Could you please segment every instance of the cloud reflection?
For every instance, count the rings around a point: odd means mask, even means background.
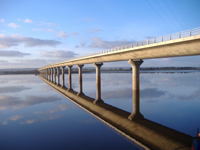
[[[24,122],[20,122],[20,124],[31,124],[37,121],[36,119],[31,119],[33,120],[27,120]]]
[[[64,111],[68,109],[67,108],[70,106],[66,104],[60,104],[59,106],[58,104],[58,108],[51,110],[45,111],[47,112],[39,111],[33,113],[37,115],[40,114],[51,114],[60,110]]]
[[[33,89],[29,87],[19,86],[9,86],[7,87],[0,87],[0,93],[13,93],[20,92],[24,90]]]
[[[38,119],[39,117],[42,121],[53,120],[60,118],[62,116],[38,116]]]
[[[1,123],[4,125],[7,125],[8,123],[9,122],[5,121]]]
[[[23,116],[16,115],[11,117],[8,119],[15,121],[21,118],[23,118]]]
[[[26,96],[25,100],[22,100],[18,97],[14,97],[10,96],[0,95],[0,110],[5,110],[11,107],[14,109],[19,109],[26,106],[36,105],[37,104],[53,102],[59,101],[63,98],[56,96],[58,95],[42,96]]]

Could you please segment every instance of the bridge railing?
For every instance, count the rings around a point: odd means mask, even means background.
[[[90,57],[88,56],[93,56],[101,54],[109,53],[117,51],[120,51],[126,49],[142,46],[156,43],[168,41],[181,38],[187,37],[191,36],[200,35],[200,27],[196,28],[175,33],[162,36],[148,39],[146,40],[136,42],[125,45],[120,46],[108,49],[98,52],[93,53],[86,55],[74,58],[69,59],[66,61],[75,60],[81,58]],[[54,63],[57,64],[59,63]]]

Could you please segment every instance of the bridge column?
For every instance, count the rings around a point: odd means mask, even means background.
[[[64,80],[64,70],[65,66],[61,66],[62,72],[62,87],[65,87]]]
[[[45,69],[46,70],[45,75],[46,80],[47,78],[47,71],[49,70]]]
[[[84,95],[82,91],[82,67],[85,65],[81,64],[83,65],[80,64],[78,65],[77,66],[79,70],[79,93],[76,95],[80,96],[78,95]]]
[[[96,68],[96,98],[94,102],[93,101],[94,104],[99,103],[103,103],[103,100],[101,98],[101,70],[100,69],[103,64],[104,63],[96,64],[98,63],[93,63],[93,64]]]
[[[60,76],[59,72],[59,68],[61,67],[56,67],[57,69],[57,85],[60,85],[59,76]]]
[[[54,82],[56,85],[56,68],[54,66],[53,70],[54,68]]]
[[[50,68],[48,68],[48,79],[50,82]]]
[[[53,82],[53,68],[51,68],[51,82]]]
[[[51,79],[49,77],[50,72],[49,74],[50,71],[48,67],[47,72],[47,80]]]
[[[72,87],[71,72],[71,67],[72,69],[73,65],[68,65],[67,68],[68,66],[68,70],[69,80],[69,84],[68,91],[71,90],[73,90]]]
[[[136,61],[130,60],[128,62],[132,67],[132,82],[133,98],[133,110],[131,114],[128,118],[129,120],[138,119],[143,119],[144,117],[140,112],[140,108],[139,104],[140,102],[139,100],[140,96],[139,81],[139,68],[140,66],[143,62],[143,60]]]

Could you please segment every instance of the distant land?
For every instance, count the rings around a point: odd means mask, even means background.
[[[40,68],[11,68],[9,69],[0,69],[0,75],[13,74],[34,74],[36,75],[40,73],[36,70]],[[140,71],[169,71],[169,72],[173,70],[175,71],[185,70],[200,70],[200,67],[142,67],[141,66]],[[102,73],[104,71],[109,71],[113,72],[113,71],[117,72],[130,71],[133,69],[129,67],[102,67],[101,69]],[[85,67],[84,69],[83,67],[83,72],[94,72],[95,70],[95,68],[93,67]],[[78,73],[78,68],[72,68],[72,72],[74,73]],[[67,69],[66,67],[64,72],[67,73]],[[60,68],[60,72],[61,74],[61,70]]]

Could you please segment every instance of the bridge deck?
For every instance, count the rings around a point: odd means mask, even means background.
[[[86,64],[104,62],[105,62],[126,61],[130,59],[136,60],[139,59],[150,59],[157,58],[172,57],[185,56],[200,55],[200,35],[195,35],[197,36],[192,36],[173,40],[157,43],[142,46],[126,49],[111,52],[107,53],[104,53],[92,56],[88,56],[86,57],[63,61],[64,62],[60,62],[43,67],[38,70],[41,70],[46,69],[52,67],[57,67],[69,65]]]
[[[125,136],[129,139],[133,141],[139,146],[144,148],[145,149],[150,149],[161,150],[159,149],[165,150],[169,150],[173,149],[180,148],[180,150],[189,150],[192,144],[192,137],[156,123],[146,119],[139,120],[133,121],[129,120],[128,117],[130,113],[104,103],[100,104],[93,104],[94,99],[91,98],[86,96],[77,96],[77,92],[73,91],[69,92],[67,89],[52,83],[49,81],[40,76],[39,77],[55,90],[88,112],[105,123],[113,128],[119,133]],[[181,148],[181,147],[185,147],[186,148]]]

